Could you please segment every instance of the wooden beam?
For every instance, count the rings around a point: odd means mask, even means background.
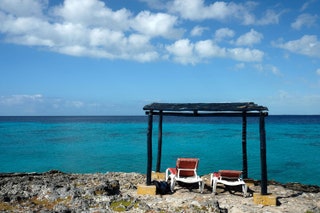
[[[159,119],[158,130],[158,152],[157,157],[156,172],[160,172],[161,166],[162,149],[162,124],[163,116],[160,111]]]
[[[239,111],[264,111],[268,110],[268,108],[263,106],[260,106],[252,102],[240,102],[238,103],[154,103],[147,105],[142,108],[145,110],[153,110],[174,111],[195,111],[193,110],[202,111],[234,111],[232,112]]]
[[[152,137],[153,119],[153,115],[151,110],[148,116],[148,123],[147,140],[147,164],[146,185],[151,185],[151,181],[152,165]]]
[[[261,195],[267,195],[267,170],[266,151],[266,141],[265,122],[265,115],[261,114],[260,117],[260,152],[261,170]]]
[[[190,113],[186,112],[161,112],[162,115],[165,116],[174,116],[191,117],[242,117],[244,113],[240,112],[229,112],[211,113],[197,112],[197,113],[191,112]],[[246,112],[246,116],[249,117],[260,117],[260,114],[263,113],[266,117],[268,114],[267,112]],[[156,111],[152,113],[154,114],[152,115],[161,115],[159,114],[161,113]],[[147,110],[146,114],[148,115],[149,113]]]
[[[243,178],[248,178],[248,171],[247,154],[247,114],[248,113],[244,112],[242,114],[242,148],[243,166],[243,174],[242,172]]]

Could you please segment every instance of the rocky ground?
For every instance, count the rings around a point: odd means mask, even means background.
[[[137,185],[145,183],[146,178],[143,174],[133,173],[79,174],[68,174],[57,171],[51,171],[40,174],[36,173],[0,174],[0,211],[5,212],[119,212],[123,211],[130,212],[218,212],[226,213],[257,212],[267,212],[271,213],[284,212],[320,213],[320,188],[317,186],[306,186],[295,183],[291,183],[283,185],[275,182],[270,182],[268,186],[268,191],[277,197],[277,206],[264,206],[254,204],[252,194],[260,190],[258,183],[249,186],[250,195],[244,199],[240,191],[235,188],[226,191],[223,187],[218,188],[218,194],[214,196],[211,192],[211,188],[208,184],[209,176],[207,175],[203,177],[206,183],[205,189],[203,193],[199,193],[197,187],[177,186],[175,192],[171,194],[161,195],[137,195]]]

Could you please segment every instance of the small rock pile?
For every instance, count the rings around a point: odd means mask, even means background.
[[[112,172],[103,174],[99,173],[91,174],[68,174],[57,171],[51,171],[44,173],[22,173],[0,174],[0,212],[124,212],[213,212],[218,213],[265,212],[299,212],[320,213],[320,188],[317,186],[305,186],[300,184],[294,183],[284,185],[274,182],[270,182],[267,190],[278,197],[278,206],[264,206],[254,204],[252,196],[245,198],[242,196],[241,191],[225,190],[220,186],[217,195],[211,194],[211,188],[208,182],[209,175],[203,177],[206,183],[204,193],[200,194],[196,186],[185,187],[177,185],[174,193],[163,195],[137,195],[137,185],[145,183],[146,178],[143,174]],[[257,184],[249,187],[249,192],[259,192],[259,185]]]

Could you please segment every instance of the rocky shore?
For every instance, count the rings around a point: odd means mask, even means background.
[[[249,196],[245,198],[242,196],[241,191],[234,188],[226,190],[222,187],[218,188],[218,195],[212,194],[209,184],[209,175],[203,176],[206,184],[204,192],[201,194],[196,187],[177,186],[175,192],[171,194],[159,195],[137,195],[137,185],[145,183],[146,178],[145,175],[134,173],[124,173],[112,172],[103,174],[99,173],[91,174],[69,174],[56,171],[51,171],[44,173],[26,173],[0,174],[0,212],[122,212],[205,212],[221,212],[225,213],[258,212],[268,212],[272,213],[283,212],[320,213],[320,186],[308,186],[295,183],[282,184],[274,182],[269,182],[268,191],[277,197],[277,206],[266,206],[254,204],[252,194],[260,190],[259,181],[249,186]]]

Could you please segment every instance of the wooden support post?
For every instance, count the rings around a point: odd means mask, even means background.
[[[244,179],[248,178],[248,171],[247,154],[247,116],[245,110],[242,115],[242,148],[243,166],[243,172],[242,174]]]
[[[162,112],[161,110],[159,116],[158,137],[158,148],[157,159],[156,172],[160,172],[162,152],[162,123],[163,117]]]
[[[146,177],[147,177],[146,181],[146,185],[151,185],[151,181],[152,163],[152,137],[153,119],[153,115],[151,110],[148,115],[148,122],[147,139],[147,172]]]
[[[265,122],[265,115],[262,111],[260,114],[260,152],[261,170],[261,195],[267,195],[267,169],[266,152],[266,141]]]

